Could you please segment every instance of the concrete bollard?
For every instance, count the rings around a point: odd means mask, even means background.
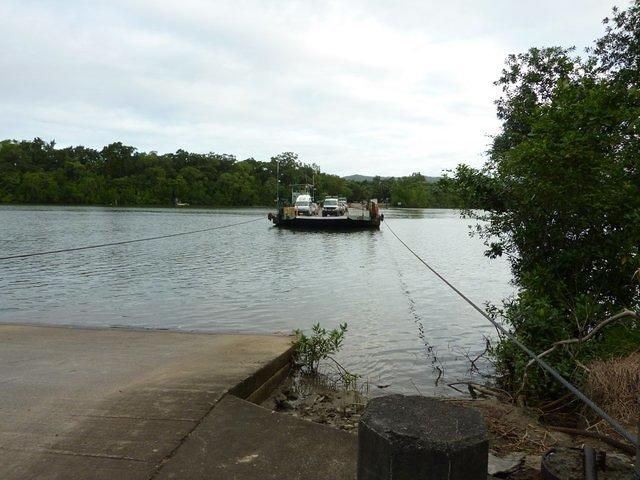
[[[478,411],[454,405],[437,399],[419,396],[391,395],[372,399],[368,404],[359,422],[358,469],[358,480],[487,480],[488,442],[484,420]]]

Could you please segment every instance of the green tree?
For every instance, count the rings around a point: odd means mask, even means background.
[[[510,261],[518,294],[505,302],[501,312],[517,337],[535,351],[543,352],[555,341],[584,336],[605,318],[625,308],[640,308],[640,288],[636,274],[640,268],[640,95],[636,84],[640,25],[640,9],[637,1],[627,12],[618,12],[612,28],[596,43],[597,47],[586,60],[581,60],[569,49],[558,48],[532,49],[523,54],[510,56],[497,85],[503,89],[497,104],[497,114],[502,123],[501,131],[494,139],[483,172],[464,167],[457,171],[458,191],[488,208],[486,213],[468,212],[489,222],[481,231],[487,243],[489,256],[506,255]],[[582,370],[576,367],[592,358],[623,354],[640,345],[640,325],[613,324],[605,328],[587,345],[558,350],[548,359],[566,375],[579,382]],[[528,357],[504,340],[495,349],[503,387],[519,390]],[[524,393],[533,399],[560,394],[559,385],[538,370],[531,373]],[[634,341],[610,341],[623,336]]]

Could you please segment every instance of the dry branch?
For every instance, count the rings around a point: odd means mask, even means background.
[[[525,386],[527,378],[528,370],[536,361],[548,355],[554,351],[559,347],[564,346],[583,343],[591,339],[603,328],[609,324],[624,318],[632,318],[636,320],[640,319],[640,315],[633,311],[626,309],[602,321],[588,333],[582,337],[561,340],[553,343],[550,348],[536,356],[536,358],[529,361],[525,367],[522,383],[515,397],[519,397]],[[586,369],[587,368],[580,364],[578,365]]]
[[[630,455],[635,455],[635,446],[632,446],[605,435],[595,432],[566,427],[554,426],[548,426],[549,430],[565,433],[573,435],[594,438],[602,441]]]

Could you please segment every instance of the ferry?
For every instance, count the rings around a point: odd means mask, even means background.
[[[359,204],[354,203],[348,204],[345,197],[327,196],[320,207],[313,202],[313,185],[303,185],[292,185],[292,191],[291,202],[282,202],[278,199],[278,210],[276,214],[269,213],[268,218],[276,227],[281,228],[317,231],[337,231],[376,230],[380,228],[380,224],[384,217],[380,212],[377,200],[373,199]]]

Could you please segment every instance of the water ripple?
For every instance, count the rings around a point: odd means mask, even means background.
[[[494,333],[488,324],[410,256],[383,226],[380,232],[330,233],[297,232],[274,229],[266,220],[261,222],[190,236],[10,261],[0,263],[0,321],[173,329],[230,332],[290,332],[296,328],[308,329],[317,321],[330,328],[346,320],[350,329],[338,361],[376,384],[391,384],[382,391],[374,387],[371,393],[414,392],[416,387],[424,393],[444,392],[435,386],[436,366],[443,368],[449,381],[466,375],[467,366],[458,349],[483,350],[482,335]],[[1,206],[0,211],[0,254],[6,255],[116,241],[228,224],[267,213],[260,209],[151,209]],[[511,293],[509,269],[504,262],[485,259],[481,242],[468,236],[466,223],[452,210],[403,210],[385,211],[386,218],[402,238],[478,303],[497,301]]]

